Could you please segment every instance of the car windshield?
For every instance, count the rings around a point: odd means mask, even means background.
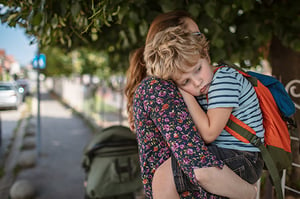
[[[13,90],[12,86],[6,85],[0,85],[0,91]]]

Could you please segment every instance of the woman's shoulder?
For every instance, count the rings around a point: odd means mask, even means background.
[[[139,88],[146,89],[152,89],[154,88],[158,90],[163,89],[171,89],[169,88],[175,89],[176,87],[175,83],[173,81],[169,80],[165,80],[157,77],[152,76],[148,76],[142,80],[138,87],[139,90]]]
[[[176,86],[173,82],[169,80],[165,80],[155,77],[149,76],[142,80],[135,92],[135,99],[140,99],[152,101],[159,100],[168,100],[174,98],[175,98],[175,96],[179,95],[178,92],[179,92]]]

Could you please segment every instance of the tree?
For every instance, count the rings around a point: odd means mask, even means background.
[[[178,0],[171,1],[165,0],[155,2],[148,0],[130,0],[126,1],[118,0],[100,0],[84,1],[80,0],[52,1],[41,0],[37,1],[1,0],[0,2],[7,7],[1,7],[1,22],[14,27],[17,23],[26,29],[27,34],[36,36],[41,46],[58,46],[70,50],[83,45],[98,50],[105,50],[110,52],[110,60],[114,69],[126,68],[125,64],[128,58],[128,52],[143,44],[149,24],[158,13],[178,9],[188,10],[198,22],[200,28],[207,36],[211,42],[211,49],[213,61],[224,59],[239,63],[243,66],[258,64],[261,59],[266,57],[272,39],[275,35],[285,46],[300,52],[300,40],[299,36],[300,22],[299,10],[300,2],[289,0],[259,0],[255,1],[251,0],[236,1],[215,0],[203,1],[193,0],[186,1]]]
[[[46,56],[47,57],[46,62],[47,67],[40,72],[44,73],[47,76],[68,75],[70,75],[72,72],[72,68],[73,68],[71,60],[71,57],[65,54],[64,51],[56,47],[52,47],[54,48],[48,48],[43,50],[43,52]]]
[[[110,69],[108,66],[108,58],[107,53],[103,52],[94,51],[86,48],[81,48],[75,51],[76,55],[77,54],[76,58],[78,62],[79,70],[78,72],[82,75],[87,74],[91,76],[95,75],[102,79],[108,79],[108,78],[110,74]]]

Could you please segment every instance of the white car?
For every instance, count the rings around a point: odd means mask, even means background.
[[[0,109],[18,109],[18,106],[21,104],[22,100],[22,95],[18,90],[18,86],[13,82],[0,82]]]

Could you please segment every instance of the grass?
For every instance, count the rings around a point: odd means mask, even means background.
[[[118,112],[118,108],[111,105],[107,103],[106,102],[101,96],[97,95],[92,98],[86,100],[84,106],[84,110],[88,112],[100,113],[113,113]]]
[[[119,108],[109,104],[100,96],[98,95],[93,96],[95,97],[85,100],[82,113],[76,113],[84,120],[86,124],[92,128],[93,132],[98,131],[100,130],[95,126],[94,122],[95,123],[99,123],[98,122],[103,120],[108,115],[118,115],[121,113],[120,112]]]

